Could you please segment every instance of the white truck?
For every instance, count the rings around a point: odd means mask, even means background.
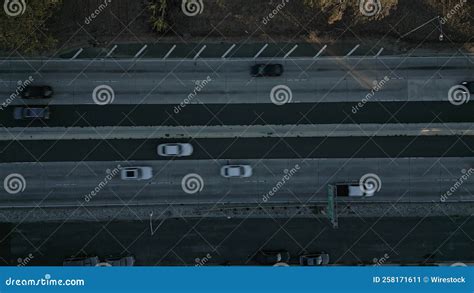
[[[350,182],[348,183],[339,183],[331,184],[330,183],[329,188],[333,188],[334,195],[338,197],[342,196],[355,197],[369,197],[374,196],[375,192],[375,190],[365,190],[361,188],[359,182]]]

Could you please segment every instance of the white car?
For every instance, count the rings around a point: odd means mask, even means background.
[[[161,156],[170,156],[179,157],[188,156],[192,155],[193,151],[193,147],[191,144],[187,143],[169,143],[165,144],[162,144],[158,145],[157,150],[158,155]]]
[[[470,94],[474,94],[474,81],[465,81],[461,83],[461,85],[467,88]]]
[[[121,169],[121,179],[124,180],[146,180],[152,178],[153,176],[152,168],[150,167],[125,167]]]
[[[226,178],[238,178],[251,177],[252,175],[252,167],[249,165],[226,165],[221,168],[221,175]]]

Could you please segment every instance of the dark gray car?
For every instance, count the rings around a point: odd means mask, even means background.
[[[46,120],[50,118],[50,114],[49,107],[15,107],[14,110],[13,115],[15,120],[27,120],[42,119]]]
[[[97,266],[98,262],[99,264],[99,258],[96,256],[92,256],[94,257],[78,257],[66,259],[63,262],[63,266]]]
[[[329,262],[329,256],[326,252],[321,252],[319,253],[305,255],[301,255],[300,258],[300,265],[303,266],[312,266],[327,265]]]
[[[251,75],[254,77],[272,77],[281,76],[283,73],[283,66],[280,64],[257,64],[251,67]]]
[[[274,265],[277,263],[285,263],[289,262],[290,258],[290,255],[288,251],[280,250],[282,251],[259,251],[255,257],[255,260],[259,263],[263,265]]]
[[[53,93],[53,89],[49,86],[27,86],[21,93],[21,97],[25,99],[47,99],[52,97]]]

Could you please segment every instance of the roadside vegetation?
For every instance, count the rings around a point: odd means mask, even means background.
[[[474,5],[467,0],[413,0],[409,1],[393,0],[266,0],[259,1],[249,0],[211,0],[203,1],[203,11],[198,16],[190,17],[184,15],[181,8],[181,1],[159,0],[148,0],[149,18],[152,30],[162,36],[170,36],[177,34],[187,37],[218,37],[223,35],[217,32],[225,32],[225,36],[229,38],[247,37],[251,35],[253,39],[282,41],[286,39],[325,40],[349,38],[377,38],[389,34],[393,39],[410,32],[408,37],[411,41],[438,42],[439,33],[434,32],[443,18],[442,29],[451,42],[467,42],[474,33],[471,17],[474,13]],[[412,33],[411,30],[423,26]],[[368,13],[362,13],[363,8]],[[211,28],[216,28],[214,34]]]
[[[58,42],[49,32],[46,23],[54,13],[56,9],[62,2],[62,0],[42,0],[40,1],[28,1],[23,14],[16,16],[11,16],[5,13],[0,13],[0,50],[8,51],[20,54],[33,54],[54,48]]]
[[[313,9],[319,10],[328,14],[327,21],[328,24],[333,24],[343,19],[344,16],[353,18],[355,21],[360,22],[377,21],[382,19],[389,15],[391,11],[396,9],[399,0],[384,0],[381,2],[380,9],[373,17],[367,17],[360,12],[360,1],[356,0],[346,1],[322,0],[304,0],[304,4],[310,8]]]
[[[204,37],[209,41],[228,42],[243,40],[250,42],[299,42],[326,43],[350,41],[357,39],[372,40],[387,39],[386,47],[397,46],[393,40],[403,36],[404,46],[417,46],[422,43],[442,47],[449,43],[466,43],[465,47],[472,46],[474,7],[471,0],[284,0],[202,0],[202,10],[194,16],[184,15],[181,0],[114,0],[96,17],[84,25],[84,20],[91,18],[104,0],[30,0],[24,13],[14,17],[0,12],[0,50],[9,54],[34,55],[58,49],[58,44],[65,44],[64,49],[95,44],[146,42],[153,42],[158,39],[166,42],[199,41]],[[377,13],[368,16],[361,13],[361,1],[378,2]],[[444,43],[439,42],[440,30],[445,34]]]
[[[157,32],[162,32],[166,30],[169,26],[166,19],[166,14],[168,5],[167,0],[151,0],[147,3],[147,7],[150,13],[151,13],[150,22],[153,30]]]

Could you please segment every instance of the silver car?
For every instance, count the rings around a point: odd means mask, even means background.
[[[193,151],[193,147],[191,144],[187,143],[169,143],[165,144],[161,144],[157,146],[157,152],[159,156],[171,157],[179,157],[188,156],[192,155]]]
[[[150,167],[125,167],[121,169],[121,179],[124,180],[146,180],[152,178],[153,176],[152,168]]]
[[[221,176],[225,177],[226,178],[238,178],[251,177],[253,172],[251,166],[249,165],[226,165],[221,168]]]

